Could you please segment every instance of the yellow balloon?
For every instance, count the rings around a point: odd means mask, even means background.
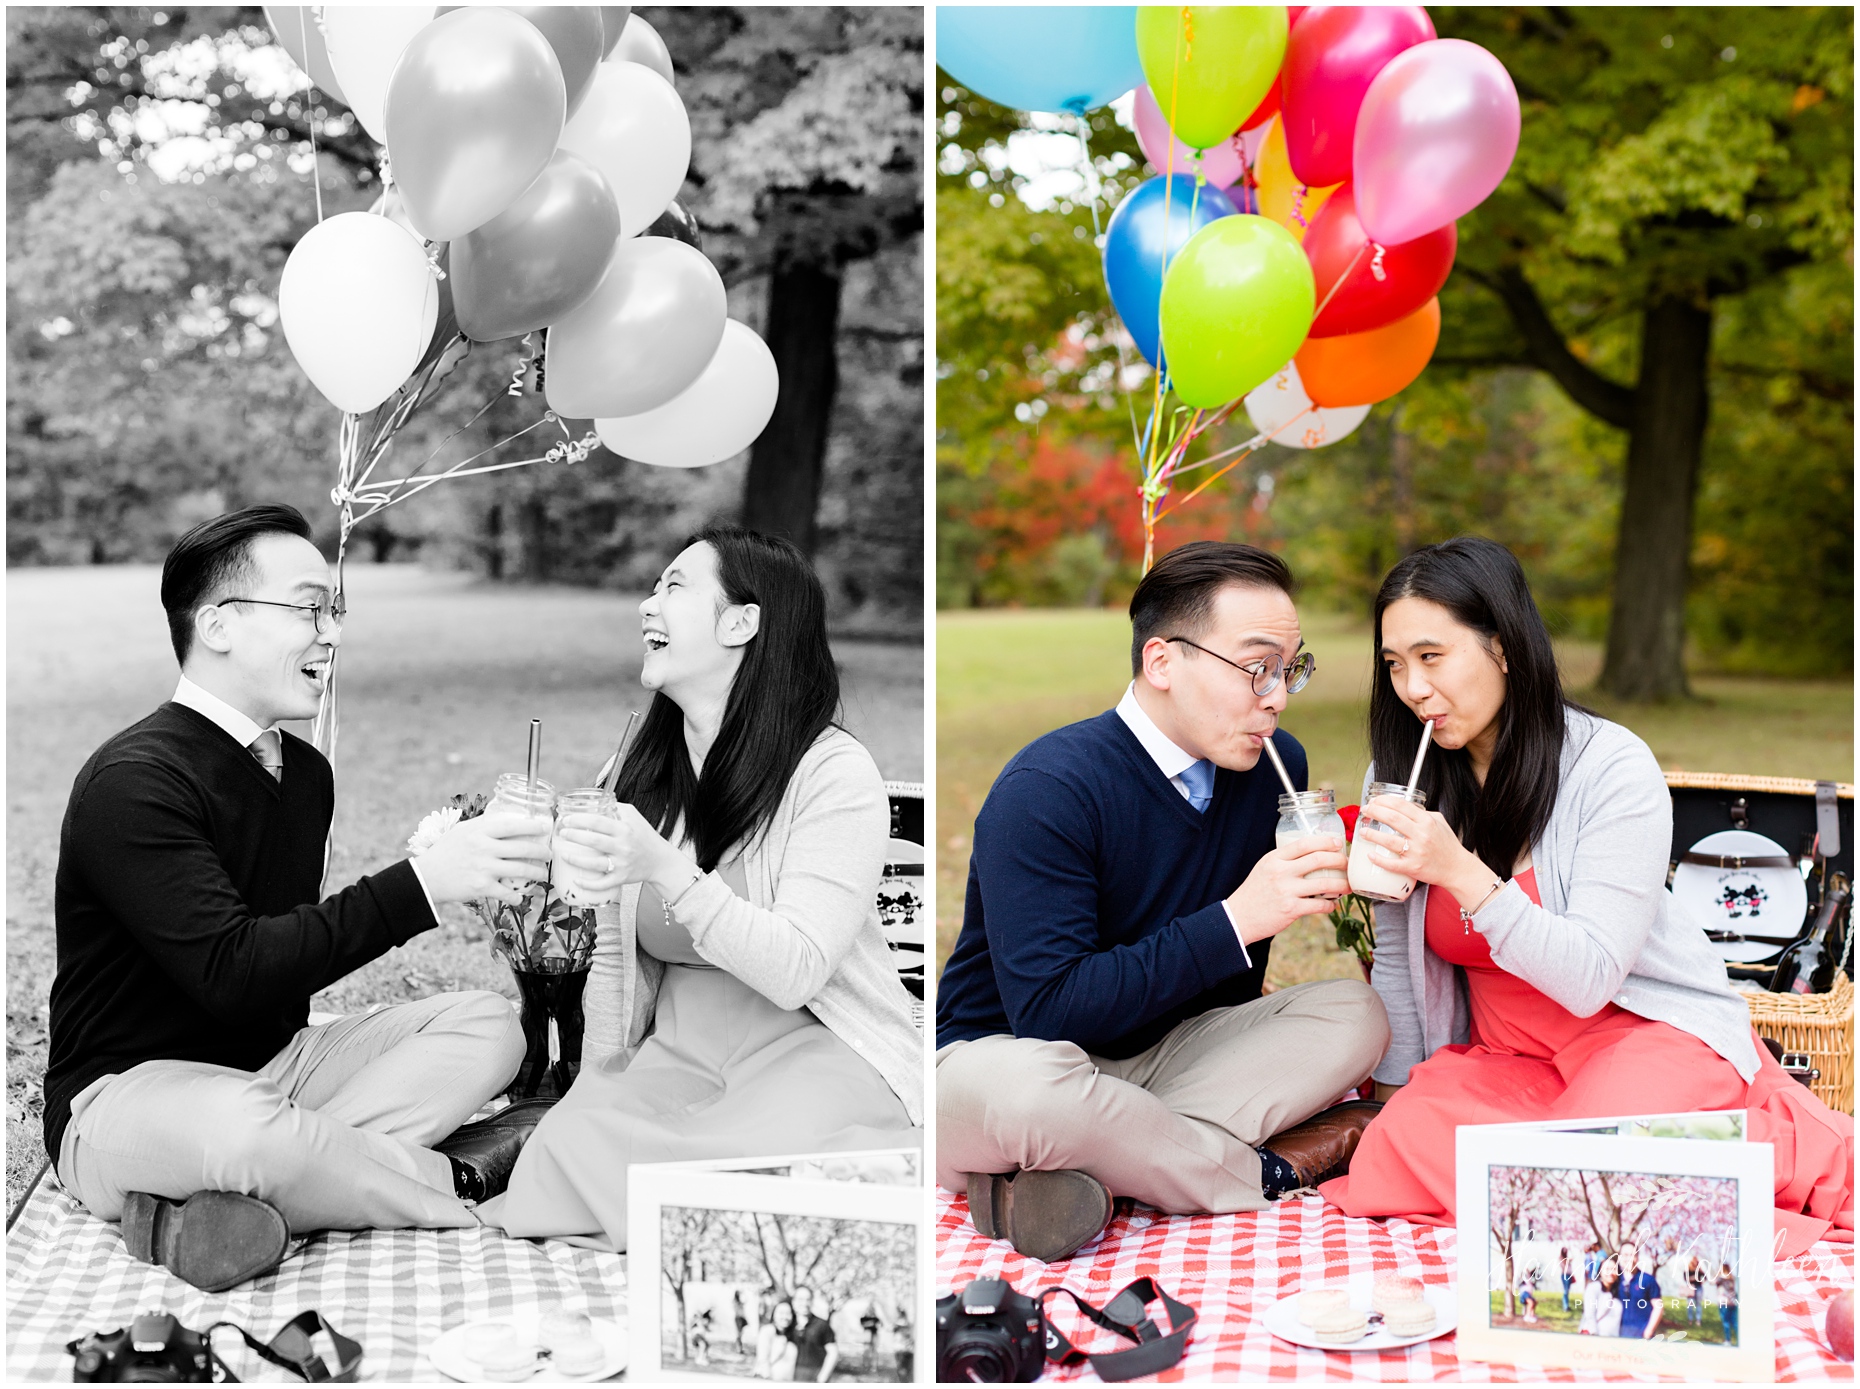
[[[1313,189],[1301,183],[1291,170],[1282,120],[1274,115],[1261,147],[1254,170],[1261,214],[1285,227],[1302,242],[1306,230],[1324,204],[1342,184]]]

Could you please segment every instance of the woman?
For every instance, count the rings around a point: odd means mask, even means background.
[[[1517,1295],[1522,1313],[1522,1321],[1526,1324],[1535,1324],[1538,1320],[1536,1313],[1537,1307],[1536,1289],[1538,1278],[1536,1267],[1526,1267],[1521,1271],[1518,1281]]]
[[[1601,1260],[1594,1276],[1585,1284],[1578,1333],[1609,1337],[1619,1336],[1622,1306],[1617,1294],[1620,1276],[1617,1260],[1610,1256]]]
[[[598,891],[619,890],[617,907],[599,909],[600,933],[586,987],[584,1065],[569,1093],[542,1119],[521,1152],[506,1193],[479,1212],[512,1235],[580,1237],[600,1248],[625,1249],[628,1163],[905,1146],[921,1142],[923,1044],[878,921],[876,897],[889,837],[889,808],[880,775],[867,751],[837,724],[840,685],[826,635],[824,591],[802,554],[788,542],[721,525],[693,537],[640,606],[645,649],[641,683],[655,694],[619,776],[619,817],[563,816],[553,850]]]
[[[1687,1287],[1687,1313],[1688,1325],[1703,1325],[1703,1290],[1709,1276],[1696,1253],[1690,1255],[1684,1276]]]
[[[758,1329],[753,1377],[785,1382],[792,1380],[797,1351],[793,1338],[795,1316],[792,1304],[785,1299],[774,1304],[770,1319]]]
[[[1569,1297],[1575,1281],[1574,1268],[1568,1246],[1559,1247],[1558,1265],[1559,1276],[1562,1287],[1562,1306],[1564,1312],[1569,1312],[1571,1305]]]
[[[1657,761],[1639,737],[1565,700],[1549,638],[1516,559],[1493,541],[1463,537],[1410,554],[1387,575],[1374,606],[1377,673],[1369,706],[1373,768],[1410,768],[1426,719],[1435,723],[1421,781],[1426,808],[1389,796],[1366,805],[1389,829],[1357,829],[1373,862],[1418,881],[1406,902],[1378,905],[1374,985],[1388,1012],[1393,1038],[1375,1077],[1384,1108],[1364,1133],[1347,1175],[1324,1184],[1322,1194],[1351,1215],[1454,1223],[1454,1145],[1438,1141],[1459,1125],[1643,1114],[1656,1090],[1659,1111],[1748,1110],[1748,1139],[1775,1145],[1777,1226],[1786,1258],[1826,1236],[1852,1241],[1854,1125],[1788,1077],[1759,1041],[1704,931],[1675,912],[1664,886],[1671,843],[1671,800]]]

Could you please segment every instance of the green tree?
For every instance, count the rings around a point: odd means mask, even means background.
[[[1504,60],[1524,101],[1523,139],[1513,171],[1490,201],[1464,220],[1439,362],[1530,365],[1549,374],[1581,408],[1628,435],[1603,688],[1625,699],[1663,699],[1687,693],[1683,656],[1695,510],[1715,388],[1727,374],[1762,380],[1785,408],[1813,395],[1843,407],[1851,439],[1852,11],[1831,9],[1547,8],[1433,10],[1440,34],[1480,42]],[[1832,334],[1753,333],[1764,313],[1751,299],[1794,288],[1833,298]]]

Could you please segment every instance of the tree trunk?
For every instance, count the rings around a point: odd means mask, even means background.
[[[839,272],[810,265],[789,265],[772,276],[766,339],[779,371],[780,390],[774,413],[752,450],[744,494],[743,525],[765,533],[784,536],[811,555],[816,544],[815,520],[832,408],[837,388],[836,332],[841,288]]]
[[[1621,700],[1648,701],[1682,698],[1689,693],[1683,662],[1686,599],[1693,507],[1708,410],[1707,376],[1711,327],[1711,309],[1670,297],[1655,303],[1645,312],[1640,376],[1634,399],[1616,555],[1613,604],[1600,688]]]

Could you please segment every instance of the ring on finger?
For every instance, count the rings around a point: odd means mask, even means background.
[[[1400,849],[1398,852],[1398,857],[1405,857],[1409,850],[1410,845],[1408,840],[1404,838]]]
[[[614,873],[616,867],[614,859],[610,854],[605,857],[605,870],[608,875]]]

